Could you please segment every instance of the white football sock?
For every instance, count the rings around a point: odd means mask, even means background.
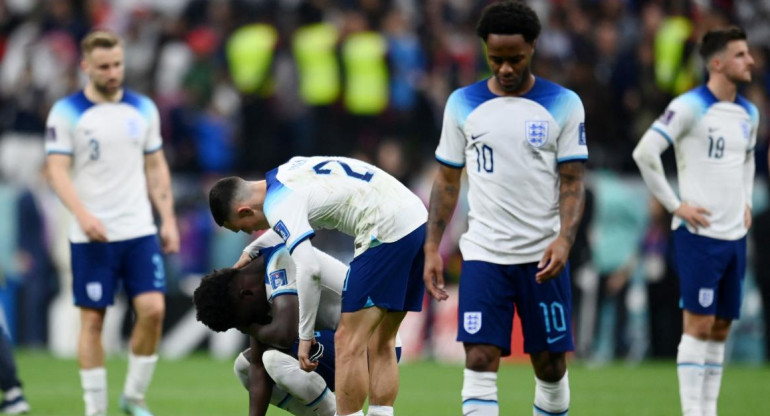
[[[499,412],[499,407],[497,399],[497,385],[496,387],[497,376],[497,372],[478,372],[465,368],[462,393],[463,402],[462,407],[463,415],[486,416],[498,416]]]
[[[704,416],[717,416],[717,404],[722,377],[725,346],[725,342],[712,341],[708,341],[706,348],[705,365],[705,372],[703,385],[702,410]]]
[[[367,413],[367,416],[394,416],[394,411],[392,406],[369,405]]]
[[[129,352],[128,367],[128,371],[126,377],[124,389],[124,397],[134,400],[143,401],[150,383],[153,377],[158,358],[157,354],[146,356],[135,355]]]
[[[677,369],[679,385],[681,406],[683,416],[702,416],[701,400],[703,391],[704,379],[705,372],[704,367],[706,356],[706,352],[707,342],[698,339],[687,334],[683,334],[678,348],[677,361]]]
[[[106,370],[103,366],[89,369],[80,369],[81,386],[84,392],[83,397],[86,409],[86,416],[106,414],[107,406],[107,387]]]
[[[358,411],[348,415],[342,415],[338,413],[335,413],[335,416],[365,416],[362,409]]]
[[[336,412],[336,397],[327,387],[325,380],[316,372],[306,372],[299,368],[299,364],[297,360],[289,355],[276,350],[270,350],[263,353],[262,360],[266,371],[275,382],[275,384],[316,411],[317,414],[332,415]]]
[[[564,375],[558,382],[547,382],[535,377],[536,385],[533,410],[533,416],[548,415],[559,415],[557,416],[567,415],[570,402],[570,390],[568,376],[568,371]]]

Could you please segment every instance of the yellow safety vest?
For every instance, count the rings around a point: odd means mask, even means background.
[[[227,41],[226,51],[231,77],[235,86],[240,92],[249,94],[258,93],[266,95],[267,81],[269,72],[278,38],[278,34],[275,28],[267,24],[260,23],[243,26],[235,31]]]
[[[388,103],[389,85],[389,80],[386,62],[387,42],[381,34],[374,32],[361,32],[351,34],[344,43],[342,50],[342,57],[346,78],[345,82],[344,103],[349,112],[359,115],[377,115],[384,111]]]
[[[339,65],[335,53],[336,45],[339,39],[338,31],[334,25],[326,23],[316,23],[301,27],[294,33],[292,46],[297,68],[299,80],[299,93],[304,102],[309,105],[325,105],[332,104],[338,97],[340,93],[340,74]]]

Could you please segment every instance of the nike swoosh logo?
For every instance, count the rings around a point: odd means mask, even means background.
[[[473,135],[472,133],[471,138],[473,140],[475,140],[489,133],[490,132],[485,132],[477,135]]]
[[[557,337],[552,338],[550,337],[547,338],[547,342],[548,344],[552,344],[558,341],[566,336],[566,334],[564,334]]]
[[[719,130],[719,127],[708,127],[708,132],[711,133],[715,132],[715,131]]]

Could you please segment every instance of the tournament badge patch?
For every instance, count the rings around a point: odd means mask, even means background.
[[[275,289],[279,287],[284,286],[288,283],[285,269],[280,270],[274,271],[269,274],[269,278],[271,287]]]
[[[99,282],[91,282],[86,284],[86,292],[89,298],[90,299],[95,302],[99,301],[102,297],[103,292],[102,288],[102,284]]]
[[[714,289],[706,288],[700,288],[699,293],[698,300],[700,305],[703,307],[707,307],[711,306],[714,300]]]
[[[548,121],[525,121],[526,137],[529,144],[535,147],[541,147],[548,142],[548,135],[549,125]]]
[[[287,241],[290,235],[290,233],[288,229],[282,221],[278,221],[278,223],[273,227],[275,232],[285,241]]]
[[[666,110],[659,118],[658,120],[664,125],[668,125],[673,118],[675,114],[675,111],[671,110]]]
[[[581,122],[579,125],[579,133],[578,144],[584,146],[586,145],[585,123]]]
[[[475,334],[481,329],[482,325],[482,312],[465,312],[464,314],[463,327],[466,332],[470,334]]]

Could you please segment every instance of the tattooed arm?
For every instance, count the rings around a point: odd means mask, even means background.
[[[174,253],[179,251],[180,240],[174,212],[170,174],[168,166],[162,150],[159,150],[145,155],[145,171],[147,179],[148,191],[152,202],[161,217],[161,224],[160,237],[164,253]]]
[[[585,167],[583,161],[563,162],[558,167],[560,180],[559,193],[559,212],[561,223],[561,227],[559,235],[547,248],[538,266],[541,270],[536,274],[536,281],[542,283],[558,275],[566,265],[570,250],[575,240],[577,231],[582,217],[585,199],[584,175]]]
[[[424,278],[427,290],[431,296],[438,300],[444,300],[449,297],[444,290],[443,267],[443,262],[438,252],[438,248],[445,229],[451,218],[457,202],[460,187],[462,168],[456,168],[440,165],[439,170],[434,180],[429,205],[429,216],[427,224],[426,240],[424,248],[425,255]]]

